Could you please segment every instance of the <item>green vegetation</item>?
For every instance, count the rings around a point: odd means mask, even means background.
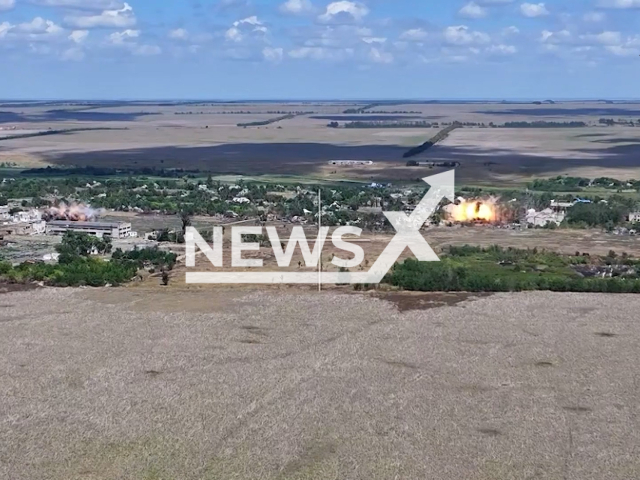
[[[629,201],[623,197],[617,198],[612,198],[606,203],[577,203],[567,211],[567,216],[566,221],[569,226],[576,227],[604,227],[610,229],[624,222],[626,218],[632,209],[632,205],[636,202]]]
[[[90,128],[85,128],[59,129],[51,129],[44,131],[12,135],[0,137],[0,141],[7,140],[11,140],[28,138],[61,134],[68,134],[87,131],[95,131],[118,130],[126,130],[126,128],[114,128],[100,127]]]
[[[579,192],[584,191],[588,188],[595,188],[613,190],[617,191],[625,189],[640,190],[640,181],[635,180],[623,181],[607,177],[600,177],[595,179],[591,179],[582,177],[559,176],[552,178],[535,180],[527,185],[529,189],[538,191],[567,192]]]
[[[412,148],[403,155],[403,158],[409,158],[424,152],[439,142],[447,138],[450,133],[457,128],[461,127],[460,123],[455,123],[442,130],[428,141],[417,147]]]
[[[394,120],[379,120],[377,121],[355,121],[344,123],[341,127],[338,121],[331,121],[327,126],[331,128],[351,128],[356,129],[379,128],[436,128],[447,123],[431,122],[424,120],[417,120],[413,121],[407,120],[402,121]],[[530,122],[524,121],[519,121],[507,122],[501,125],[498,125],[491,122],[487,124],[479,122],[460,122],[456,121],[452,123],[461,126],[488,128],[581,128],[590,126],[586,123],[581,121],[554,122],[546,121],[534,121]],[[383,114],[392,113],[390,112],[376,112]],[[365,113],[363,112],[349,112],[352,113]],[[397,113],[410,113],[408,112],[394,112]],[[375,112],[365,112],[369,114]]]
[[[431,128],[438,125],[425,121],[354,121],[345,123],[341,128],[352,129],[386,128]],[[340,128],[339,123],[334,121],[328,124],[328,127],[333,128]]]
[[[111,251],[111,243],[109,239],[101,239],[81,233],[69,232],[63,238],[61,244],[55,248],[60,255],[58,264],[47,264],[43,262],[26,262],[14,267],[9,262],[0,262],[0,281],[16,283],[41,282],[46,285],[63,287],[72,286],[93,286],[118,285],[131,281],[139,269],[147,267],[158,267],[171,270],[175,264],[177,258],[175,254],[149,248],[124,252],[120,250],[115,251],[110,261],[93,255],[103,255]]]
[[[287,114],[281,116],[266,120],[262,121],[258,121],[245,123],[240,123],[236,125],[239,127],[245,127],[266,126],[280,121],[294,118],[297,114]]]
[[[85,167],[54,167],[48,166],[44,168],[36,168],[23,170],[19,173],[23,176],[59,177],[72,176],[97,177],[114,176],[148,176],[170,178],[179,178],[185,176],[194,177],[202,172],[196,169],[189,170],[181,169],[159,169],[148,167],[139,168],[135,169],[131,168],[123,169],[118,168],[100,167],[89,166]]]
[[[493,246],[485,249],[471,246],[452,247],[441,258],[441,262],[421,262],[409,259],[397,265],[385,278],[385,282],[407,290],[424,291],[450,291],[495,292],[539,290],[582,292],[609,292],[613,293],[640,292],[639,260],[623,255],[618,257],[613,251],[606,257],[583,256],[576,252],[574,256],[536,250],[523,250]]]
[[[298,217],[312,221],[317,210],[317,188],[310,188],[302,184],[284,185],[267,182],[263,183],[238,181],[237,184],[223,183],[212,178],[192,179],[186,176],[178,179],[151,179],[147,177],[125,177],[88,179],[80,177],[42,178],[17,178],[13,181],[0,184],[0,199],[20,199],[21,208],[49,206],[58,202],[87,204],[96,209],[101,208],[142,213],[155,213],[173,215],[185,212],[189,215],[223,215],[229,217],[265,219],[269,215],[279,219]],[[402,201],[391,195],[404,189],[398,188],[370,188],[357,184],[343,184],[339,186],[321,185],[323,203],[327,208],[322,220],[328,225],[343,225],[347,222],[363,222],[362,225],[378,225],[385,222],[383,215],[358,212],[359,208],[374,205],[377,199],[385,204],[385,210],[399,210],[403,208]],[[410,199],[415,203],[426,190],[426,186],[421,186]]]
[[[362,107],[356,108],[350,108],[343,111],[343,114],[359,114],[364,113],[369,109],[381,106],[383,105],[379,103],[372,103]]]
[[[611,126],[619,125],[628,126],[632,126],[640,125],[640,121],[639,119],[635,125],[633,120],[623,119],[620,118],[616,120],[612,118],[601,118],[597,121],[600,125]]]
[[[517,122],[508,122],[504,123],[503,127],[506,128],[580,128],[589,126],[585,122],[579,121],[560,122],[538,121],[526,122],[528,121],[519,121]]]
[[[222,111],[196,111],[174,112],[174,115],[226,115],[230,114],[235,115],[255,115],[260,112],[247,110],[226,110]],[[314,111],[296,111],[270,110],[262,113],[273,115],[281,115],[290,114],[297,115],[310,114],[314,114],[319,113]]]

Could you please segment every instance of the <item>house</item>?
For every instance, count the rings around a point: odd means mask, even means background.
[[[640,211],[635,211],[637,212],[633,212],[629,213],[628,217],[628,221],[632,223],[640,222]]]
[[[525,220],[527,224],[536,227],[543,227],[550,223],[554,223],[559,226],[565,218],[565,214],[562,212],[557,212],[550,208],[538,212],[534,209],[527,210],[526,218]]]
[[[574,206],[576,202],[567,202],[552,200],[550,204],[550,208],[553,210],[557,212],[566,212],[566,210]]]

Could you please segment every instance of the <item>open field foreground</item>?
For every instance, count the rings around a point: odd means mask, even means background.
[[[285,289],[230,289],[175,291],[141,286],[121,289],[46,289],[0,294],[0,478],[15,479],[466,479],[639,479],[638,373],[634,367],[640,363],[639,297],[622,295],[526,293],[485,296],[389,296],[386,301],[365,295]]]

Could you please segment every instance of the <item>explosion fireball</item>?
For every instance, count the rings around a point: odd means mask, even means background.
[[[451,205],[449,207],[449,214],[450,220],[457,222],[466,222],[477,221],[494,222],[498,219],[496,203],[494,199],[485,199],[481,200],[460,200],[460,203]]]

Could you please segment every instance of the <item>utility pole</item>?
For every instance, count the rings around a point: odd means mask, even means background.
[[[321,229],[322,223],[321,219],[322,215],[321,200],[321,190],[319,187],[318,192],[318,235],[316,241],[319,241],[321,233]],[[320,250],[318,260],[318,291],[321,292],[322,282],[322,250]]]

